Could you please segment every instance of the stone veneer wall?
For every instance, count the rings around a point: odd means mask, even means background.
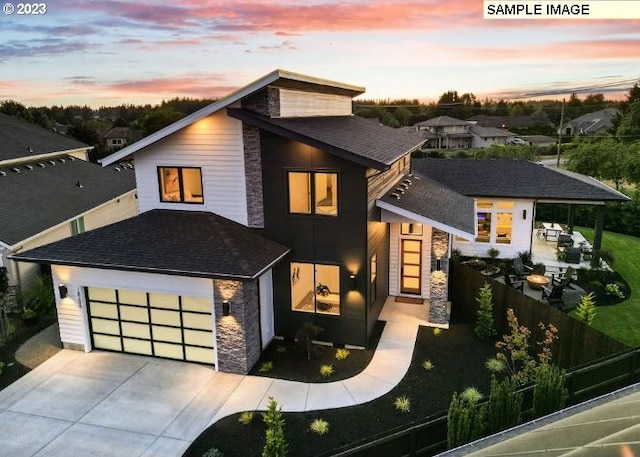
[[[449,260],[447,256],[449,249],[449,234],[443,231],[436,229],[432,229],[431,248],[432,253],[430,291],[430,300],[429,321],[438,324],[447,324],[447,308],[446,304],[448,299],[448,270]],[[441,269],[439,272],[436,268],[438,255],[441,259]]]
[[[263,195],[261,157],[260,132],[258,128],[243,123],[243,135],[244,157],[248,222],[248,227],[260,228],[264,228],[264,218]]]
[[[241,102],[241,108],[249,110],[270,117],[280,117],[280,97],[279,88],[269,86],[245,98]]]
[[[218,362],[219,370],[226,372],[245,374],[249,372],[258,359],[261,351],[260,334],[259,296],[258,281],[214,280],[214,295]],[[229,298],[231,307],[229,316],[222,316],[222,301]]]

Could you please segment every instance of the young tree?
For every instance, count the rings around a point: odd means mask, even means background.
[[[566,372],[555,365],[549,364],[542,364],[537,371],[533,395],[534,417],[540,417],[563,408],[568,397],[568,390],[565,386],[566,382]]]
[[[595,296],[592,291],[591,293],[582,296],[578,305],[576,309],[576,317],[587,325],[591,325],[591,324],[597,313],[597,310],[595,302]]]
[[[482,340],[487,341],[493,338],[496,334],[496,330],[494,326],[493,311],[493,296],[492,289],[489,283],[485,282],[483,286],[479,291],[475,299],[479,306],[477,313],[476,325],[474,330],[477,336]]]
[[[491,434],[507,429],[520,424],[522,416],[523,393],[516,393],[517,384],[511,379],[506,378],[500,382],[492,374],[490,395],[488,405],[488,432]]]
[[[266,412],[262,414],[264,423],[266,424],[265,439],[265,443],[262,454],[262,457],[284,457],[287,453],[287,444],[284,435],[283,427],[285,422],[282,416],[281,408],[273,397],[269,397],[269,399]]]

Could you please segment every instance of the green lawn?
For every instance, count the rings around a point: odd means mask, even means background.
[[[598,307],[598,313],[592,323],[593,327],[633,347],[640,346],[640,238],[604,231],[602,245],[603,249],[610,249],[614,254],[614,262],[613,267],[627,282],[632,292],[630,297],[621,303],[613,306]],[[576,227],[576,230],[584,234],[587,239],[593,241],[593,229]]]

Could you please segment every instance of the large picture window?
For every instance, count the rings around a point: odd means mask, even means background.
[[[160,187],[160,199],[164,202],[195,203],[204,203],[203,197],[202,174],[200,168],[182,167],[158,167]]]
[[[292,309],[298,311],[336,315],[340,314],[340,267],[335,265],[330,265],[296,262],[292,262],[290,266],[291,284],[291,297]]]
[[[337,173],[320,172],[288,172],[288,180],[289,212],[300,214],[313,214],[336,216],[338,215],[338,177]]]

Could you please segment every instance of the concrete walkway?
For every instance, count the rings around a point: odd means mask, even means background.
[[[0,392],[0,456],[23,457],[66,457],[103,456],[180,457],[192,441],[207,427],[223,417],[240,411],[264,409],[270,396],[274,397],[285,411],[307,411],[350,406],[367,402],[387,393],[402,379],[410,365],[419,325],[423,325],[423,308],[419,305],[396,303],[388,299],[380,319],[387,321],[372,361],[363,372],[352,378],[334,383],[313,384],[217,372],[206,366],[132,355],[94,351],[90,353],[66,350],[61,351],[16,382]]]

